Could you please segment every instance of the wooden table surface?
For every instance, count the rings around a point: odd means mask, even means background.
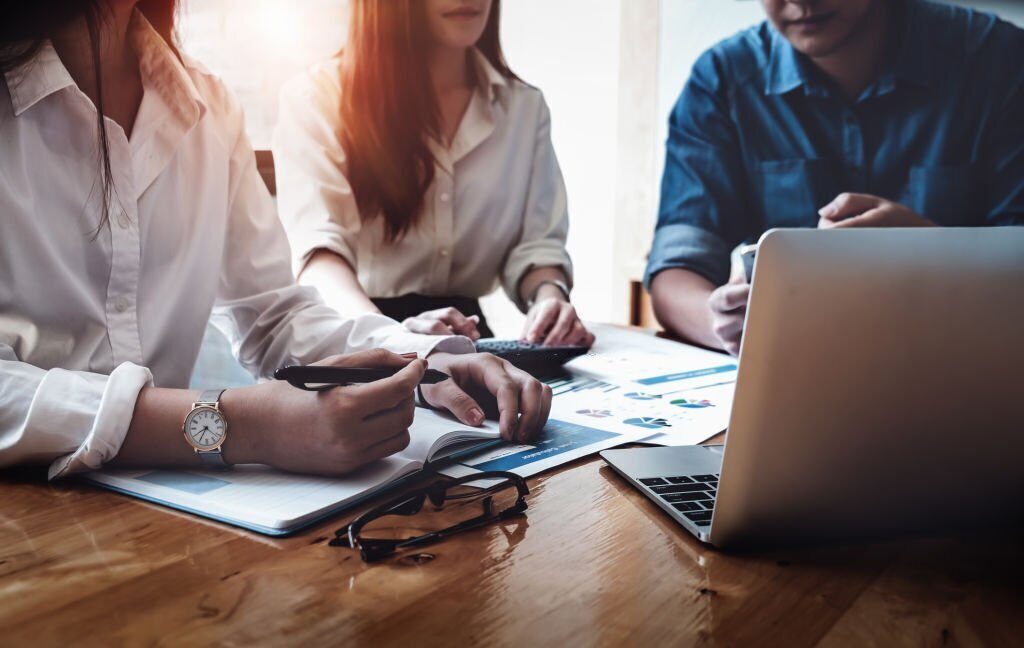
[[[1023,645],[1024,636],[1024,572],[1020,557],[1024,533],[1012,532],[748,555],[730,555],[702,546],[595,457],[531,480],[530,508],[525,518],[466,534],[412,554],[368,566],[349,550],[329,547],[325,540],[345,518],[328,521],[289,539],[270,539],[84,485],[45,482],[37,473],[16,472],[0,475],[0,645],[13,646],[72,644],[135,645],[260,644],[411,646],[681,645],[832,646]]]

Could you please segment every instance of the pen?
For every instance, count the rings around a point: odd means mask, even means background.
[[[311,366],[292,365],[279,368],[274,373],[274,378],[286,381],[294,387],[311,391],[321,391],[339,386],[368,383],[394,376],[403,367],[391,368],[358,368],[323,366],[319,365]],[[435,384],[446,380],[451,376],[433,369],[427,369],[421,379],[419,384]]]

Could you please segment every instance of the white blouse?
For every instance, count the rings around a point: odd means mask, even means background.
[[[113,179],[109,225],[98,229],[100,198],[95,107],[76,85],[49,43],[31,62],[7,74],[0,86],[0,464],[50,463],[50,477],[96,468],[117,454],[129,426],[138,392],[146,385],[187,388],[208,319],[215,306],[239,360],[256,375],[266,376],[283,364],[315,361],[328,355],[381,346],[427,354],[439,340],[411,334],[392,321],[376,314],[347,320],[322,304],[315,291],[294,284],[287,242],[245,136],[241,107],[219,80],[187,57],[183,64],[137,11],[129,28],[135,51],[139,54],[144,95],[130,139],[116,122],[106,119]],[[473,346],[464,337],[441,340],[446,350],[471,351]]]
[[[565,186],[550,139],[550,114],[539,89],[505,78],[475,49],[478,86],[449,148],[431,143],[437,161],[435,178],[425,196],[420,222],[397,242],[386,243],[382,217],[363,222],[347,178],[347,157],[340,143],[340,57],[314,66],[308,73],[289,82],[281,92],[279,119],[273,140],[279,212],[292,246],[294,267],[297,273],[315,250],[323,248],[341,255],[355,269],[359,282],[370,297],[394,297],[410,293],[479,297],[490,293],[500,281],[510,298],[519,305],[518,282],[533,267],[558,266],[571,278],[571,261],[565,249],[568,221]]]

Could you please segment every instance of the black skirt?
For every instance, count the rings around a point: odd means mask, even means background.
[[[466,317],[473,315],[480,317],[477,327],[482,337],[487,338],[494,337],[482,312],[478,299],[456,296],[429,296],[417,294],[408,294],[399,297],[389,298],[372,298],[371,300],[383,314],[399,322],[411,317],[417,316],[424,312],[443,308],[452,307],[458,310]]]

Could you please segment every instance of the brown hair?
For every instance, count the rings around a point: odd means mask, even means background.
[[[415,225],[422,208],[424,195],[434,179],[435,159],[428,146],[431,137],[440,139],[439,109],[427,66],[426,53],[428,38],[422,0],[352,0],[348,39],[342,67],[341,142],[348,161],[348,179],[364,222],[379,215],[384,219],[386,240],[394,241]],[[476,46],[496,70],[507,78],[516,79],[504,59],[499,38],[500,0],[494,0],[486,26]]]

